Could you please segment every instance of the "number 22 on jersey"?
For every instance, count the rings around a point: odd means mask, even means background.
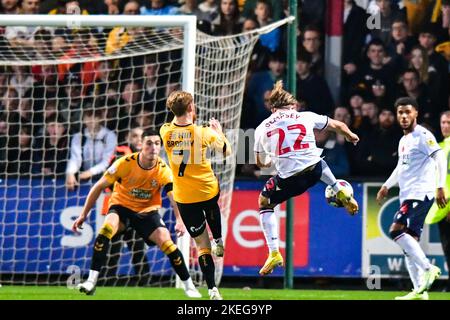
[[[293,151],[305,149],[310,147],[308,143],[302,143],[302,141],[306,135],[306,127],[301,124],[288,125],[286,130],[290,131],[294,130],[299,129],[300,131],[292,147],[288,146],[283,148],[283,143],[286,137],[285,131],[281,128],[277,128],[267,132],[267,135],[269,138],[273,136],[278,134],[278,139],[276,155],[279,156],[287,153]]]

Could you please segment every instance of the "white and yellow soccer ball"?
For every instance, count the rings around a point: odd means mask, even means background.
[[[337,199],[336,193],[331,186],[328,185],[325,190],[325,197],[328,204],[334,207],[343,207],[342,203]],[[337,179],[337,183],[342,187],[347,189],[350,193],[353,198],[354,193],[353,189],[350,183],[345,180],[341,179]]]

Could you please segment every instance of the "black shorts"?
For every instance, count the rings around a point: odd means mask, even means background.
[[[303,194],[307,189],[315,185],[320,180],[322,173],[322,166],[320,161],[315,165],[310,167],[299,173],[284,179],[277,175],[270,178],[266,183],[261,194],[268,199],[270,204],[278,204],[282,203],[290,198]]]
[[[426,196],[424,201],[416,200],[405,200],[401,205],[398,211],[395,213],[393,221],[395,223],[401,224],[407,227],[409,233],[413,236],[420,238],[422,232],[425,219],[434,201],[434,198],[430,199]]]
[[[215,197],[211,199],[206,201],[186,204],[187,203],[177,203],[180,213],[182,219],[190,236],[194,238],[202,234],[206,227],[206,221],[205,212],[208,212],[212,210],[217,211],[220,215],[220,208],[218,202],[220,195],[220,191]]]
[[[146,244],[151,246],[156,244],[150,240],[149,237],[157,228],[162,227],[166,228],[165,224],[157,210],[145,213],[137,213],[125,207],[118,205],[113,205],[108,209],[108,214],[113,213],[118,214],[120,221],[125,225],[125,229],[130,227],[136,231],[138,235],[142,237]]]

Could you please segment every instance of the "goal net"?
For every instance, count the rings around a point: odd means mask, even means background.
[[[139,128],[158,128],[172,118],[165,106],[165,98],[174,90],[183,89],[194,92],[199,124],[213,117],[220,121],[232,145],[237,147],[240,117],[246,74],[252,50],[260,34],[268,32],[288,21],[284,20],[263,29],[226,37],[212,37],[197,31],[195,39],[195,55],[186,56],[186,28],[169,22],[156,26],[143,27],[135,16],[128,18],[129,24],[103,24],[102,17],[88,17],[98,20],[97,24],[77,25],[53,23],[49,16],[30,16],[26,19],[10,15],[18,24],[8,23],[0,40],[0,284],[74,284],[85,276],[89,270],[95,236],[102,224],[108,192],[101,195],[79,235],[74,234],[71,230],[72,223],[79,214],[92,184],[110,164],[112,158],[137,150],[136,136],[140,134]],[[174,285],[175,276],[167,257],[155,246],[148,246],[132,231],[128,230],[123,234],[113,238],[107,264],[100,275],[100,285]],[[222,219],[225,239],[234,181],[235,158],[235,154],[228,159],[212,160],[214,170],[220,180]],[[194,279],[201,282],[195,247],[187,234],[184,239],[189,257],[187,261]],[[160,213],[175,240],[174,228],[175,220],[168,199],[164,197]],[[73,173],[79,184],[72,187],[66,185],[66,171]],[[217,259],[217,280],[221,278],[223,261]],[[192,81],[185,73],[190,71]]]

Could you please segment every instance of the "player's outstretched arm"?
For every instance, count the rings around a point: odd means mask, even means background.
[[[346,124],[340,121],[329,118],[328,122],[327,129],[335,132],[339,134],[344,136],[347,141],[356,145],[357,142],[359,142],[359,137],[350,130]]]
[[[84,206],[80,215],[74,222],[72,227],[72,231],[76,233],[78,232],[78,228],[82,229],[82,226],[88,215],[90,211],[99,197],[102,191],[106,188],[112,184],[103,176],[90,190],[85,202]]]
[[[167,191],[167,196],[174,210],[174,213],[176,218],[175,231],[177,236],[179,237],[183,235],[186,231],[186,229],[181,217],[178,207],[175,200],[174,200],[172,191],[168,192]]]

